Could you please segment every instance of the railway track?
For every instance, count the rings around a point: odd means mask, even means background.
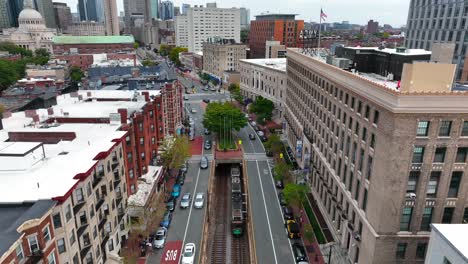
[[[248,238],[247,234],[245,234],[241,237],[237,238],[231,236],[232,240],[231,247],[231,263],[234,264],[246,264],[250,263],[248,242]]]

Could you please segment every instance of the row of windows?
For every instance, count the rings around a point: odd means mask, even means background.
[[[439,183],[442,175],[442,171],[432,171],[430,174],[429,179],[426,190],[426,197],[433,198],[437,197]],[[447,194],[447,198],[457,198],[459,192],[460,184],[462,180],[463,172],[461,171],[453,171],[450,180],[449,188]],[[407,189],[407,193],[413,193],[417,194],[418,187],[418,183],[420,180],[421,171],[411,171],[408,180]]]
[[[444,121],[440,121],[438,132],[438,136],[441,137],[450,137],[452,132],[452,127],[453,121],[449,120],[442,120]],[[419,121],[418,123],[416,136],[421,137],[427,137],[429,134],[430,127],[431,123],[430,121]],[[461,125],[460,133],[459,135],[463,137],[468,137],[468,121],[464,121]]]
[[[398,259],[405,259],[408,245],[409,244],[405,242],[401,242],[397,244],[396,252],[396,256],[394,256]],[[424,260],[426,255],[427,247],[428,244],[425,242],[420,242],[422,243],[418,243],[416,249],[416,256],[415,254],[416,259],[423,260]]]
[[[446,159],[447,147],[445,146],[435,147],[433,158],[433,163],[444,163]],[[416,163],[419,164],[424,162],[424,158],[425,152],[426,147],[417,145],[418,146],[414,146],[413,151],[412,163]],[[466,160],[468,151],[468,147],[458,147],[456,152],[455,159],[454,163],[466,163]]]

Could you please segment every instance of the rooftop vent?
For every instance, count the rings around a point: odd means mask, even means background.
[[[397,47],[396,50],[397,53],[406,53],[407,50],[406,47]]]
[[[59,155],[66,155],[70,152],[63,151],[58,154]]]

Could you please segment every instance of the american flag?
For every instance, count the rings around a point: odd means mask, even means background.
[[[321,8],[320,19],[322,20],[326,20],[324,19],[328,17],[327,16],[323,11]]]

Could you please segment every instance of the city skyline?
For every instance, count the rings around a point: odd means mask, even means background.
[[[192,5],[205,5],[210,2],[216,2],[219,7],[245,7],[250,9],[251,20],[254,20],[256,15],[267,12],[274,13],[293,13],[298,14],[298,19],[302,19],[306,22],[318,22],[321,7],[328,16],[326,22],[335,22],[348,21],[353,24],[366,25],[368,20],[372,19],[379,22],[379,25],[389,24],[396,28],[406,24],[408,13],[409,1],[405,0],[398,0],[381,2],[368,0],[356,0],[352,1],[338,0],[332,1],[314,0],[310,1],[298,0],[275,2],[273,6],[271,2],[261,1],[233,0],[213,1],[181,0],[174,0],[174,6],[181,6],[183,2]],[[73,12],[77,12],[76,8],[78,0],[62,0],[53,2],[66,2]],[[118,11],[124,11],[123,6],[123,0],[117,0]],[[397,13],[402,13],[396,16]]]

